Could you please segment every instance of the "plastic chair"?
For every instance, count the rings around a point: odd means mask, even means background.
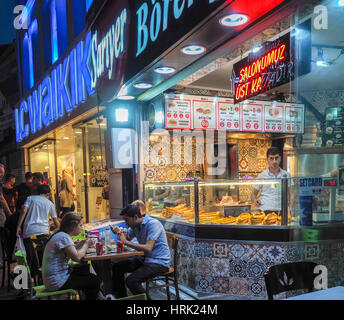
[[[168,272],[160,276],[157,276],[153,278],[146,280],[146,293],[148,297],[150,289],[156,289],[166,287],[166,291],[168,300],[171,300],[170,292],[169,287],[174,285],[176,293],[176,300],[180,300],[178,282],[178,278],[177,269],[179,256],[178,253],[178,243],[179,239],[177,235],[167,232],[166,235],[169,247],[174,251],[173,260],[173,267],[170,267]],[[163,281],[166,283],[161,285],[154,285],[150,286],[150,282]]]
[[[15,254],[16,259],[19,265],[21,265],[25,267],[28,273],[28,284],[29,296],[30,300],[46,298],[50,299],[50,297],[55,296],[67,294],[73,297],[75,301],[76,299],[77,291],[73,289],[60,290],[56,291],[45,291],[45,287],[44,285],[36,286],[32,287],[32,279],[30,271],[30,269],[27,262],[26,257],[22,252],[21,250],[18,250]]]
[[[4,286],[6,274],[7,272],[7,290],[9,293],[10,289],[10,285],[11,275],[10,269],[11,261],[11,257],[8,252],[8,246],[7,239],[8,237],[7,232],[5,228],[1,227],[0,230],[0,238],[2,254],[2,269],[3,269],[2,273],[1,288]]]
[[[126,297],[115,299],[118,300],[147,300],[147,297],[145,293],[142,294],[140,294]]]
[[[305,289],[309,292],[314,291],[314,280],[317,274],[314,273],[314,269],[318,264],[310,261],[301,261],[299,262],[295,262],[276,265],[270,267],[268,271],[264,276],[268,298],[270,300],[274,300],[274,295],[293,290]]]

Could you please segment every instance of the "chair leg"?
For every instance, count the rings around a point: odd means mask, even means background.
[[[148,280],[146,280],[146,293],[147,299],[149,297],[149,293],[150,287],[149,288],[150,281]]]
[[[176,294],[176,299],[179,300],[180,300],[179,291],[178,282],[178,280],[175,274],[174,277],[174,283]]]
[[[8,265],[7,269],[8,267],[7,274],[7,291],[10,292],[10,287],[11,275],[11,271],[10,269],[11,263],[9,258],[6,259],[8,259],[7,261]]]
[[[1,288],[4,286],[6,271],[7,262],[3,259],[3,263],[2,276],[1,284]]]
[[[170,300],[171,300],[170,294],[170,290],[168,284],[169,284],[169,280],[167,276],[165,278],[165,282],[167,286],[166,287],[167,299]]]

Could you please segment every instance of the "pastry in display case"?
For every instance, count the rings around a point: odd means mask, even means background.
[[[282,223],[281,211],[282,196],[282,184],[280,179],[273,179],[255,180],[201,180],[167,183],[153,183],[145,184],[145,200],[147,204],[147,212],[151,216],[171,221],[195,224],[243,225],[268,226],[280,226]],[[240,192],[243,187],[253,190],[255,186],[258,187],[263,185],[270,187],[277,191],[280,195],[277,199],[279,210],[262,210],[258,207],[255,207],[252,202],[248,202],[246,197],[241,199]],[[288,225],[291,221],[291,216],[289,212],[288,217]]]

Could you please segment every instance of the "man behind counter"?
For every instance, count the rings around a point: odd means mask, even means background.
[[[170,262],[170,254],[165,231],[161,223],[156,219],[152,218],[147,215],[142,216],[139,208],[134,205],[129,205],[120,212],[128,228],[128,234],[120,233],[119,227],[115,227],[111,230],[119,236],[119,240],[123,241],[125,245],[139,251],[144,251],[144,256],[135,257],[120,261],[113,264],[113,292],[117,298],[127,296],[125,286],[125,282],[133,295],[146,292],[141,283],[148,279],[165,273],[169,270]],[[124,273],[131,273],[125,281],[124,280]],[[130,241],[135,237],[137,238],[138,244]]]
[[[265,185],[256,185],[253,192],[251,197],[254,205],[262,211],[268,213],[273,211],[277,213],[281,211],[281,191],[277,184],[273,189],[269,183]],[[280,168],[280,164],[282,159],[282,154],[280,149],[276,147],[270,147],[267,152],[267,157],[268,169],[264,171],[258,175],[257,179],[275,179],[290,178],[290,174],[286,171]],[[258,198],[259,191],[261,192],[259,201]]]

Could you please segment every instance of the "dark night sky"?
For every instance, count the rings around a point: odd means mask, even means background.
[[[0,0],[0,45],[12,42],[15,37],[16,33],[13,23],[15,17],[13,12],[14,6],[14,0]]]

